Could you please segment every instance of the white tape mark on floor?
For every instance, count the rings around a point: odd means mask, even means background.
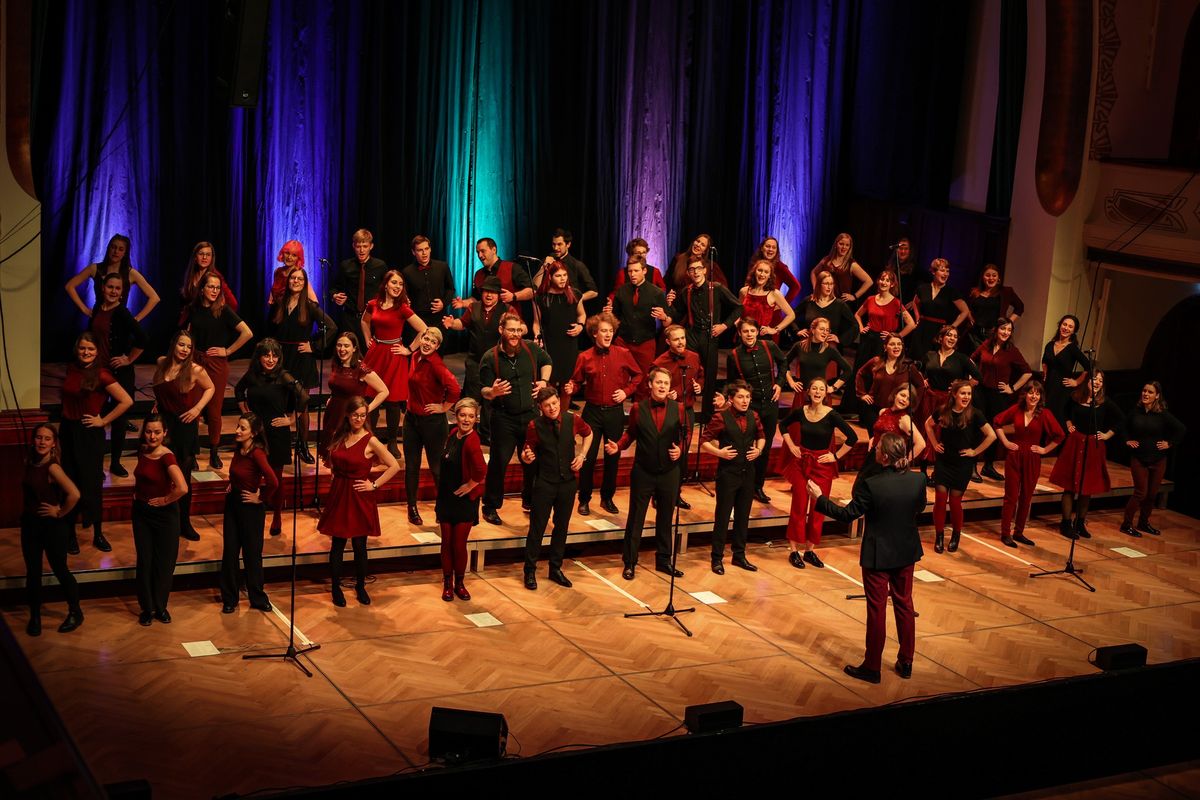
[[[272,604],[272,613],[283,622],[285,632],[291,627],[291,620],[281,611],[277,605]],[[306,646],[314,644],[298,627],[295,630],[295,636],[297,640]]]
[[[649,610],[650,606],[595,571],[578,560],[572,559],[572,563],[586,571],[610,587],[636,604]]]
[[[1009,549],[997,547],[971,534],[961,533],[962,536],[991,549],[994,551],[1028,566],[1033,567],[1033,563],[1013,554]]]
[[[864,585],[858,580],[827,563],[826,562],[825,568],[845,578],[861,588]]]

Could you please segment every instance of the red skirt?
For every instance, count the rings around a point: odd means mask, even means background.
[[[408,388],[409,356],[392,354],[393,345],[378,342],[370,347],[362,362],[378,374],[388,388],[387,403],[407,401],[409,394]]]
[[[380,537],[381,531],[375,493],[355,491],[353,484],[355,479],[346,477],[334,476],[318,526],[318,531],[323,534],[338,538],[355,538],[365,536]]]
[[[1105,442],[1096,440],[1095,436],[1085,436],[1077,431],[1069,433],[1049,477],[1051,483],[1065,491],[1089,496],[1107,493],[1112,487],[1107,467]],[[1086,445],[1086,467],[1082,461]]]

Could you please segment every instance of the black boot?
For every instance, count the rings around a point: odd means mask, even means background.
[[[178,500],[179,513],[180,517],[180,534],[181,538],[191,541],[199,541],[200,537],[193,527],[190,518],[190,510],[192,502],[192,494],[190,484],[189,491]]]
[[[961,532],[957,530],[952,532],[947,548],[946,548],[948,552],[953,553],[958,550]]]
[[[939,554],[944,553],[944,531],[937,531],[935,534],[934,551]]]
[[[356,584],[355,591],[358,602],[362,605],[370,605],[371,599],[365,588],[365,584],[361,581]]]
[[[219,451],[217,447],[211,447],[209,451],[209,465],[211,470],[218,470],[223,468],[223,462],[219,455]]]
[[[67,616],[58,628],[58,633],[67,633],[75,630],[83,623],[83,613],[79,607],[69,608]]]
[[[30,612],[30,617],[26,629],[27,635],[34,637],[41,635],[41,624],[40,607],[36,608],[31,607]]]

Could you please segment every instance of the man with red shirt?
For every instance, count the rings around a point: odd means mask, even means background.
[[[716,477],[716,508],[711,544],[712,572],[724,575],[723,558],[726,532],[732,511],[734,521],[732,548],[734,565],[749,571],[758,570],[746,559],[745,549],[750,511],[754,497],[755,483],[754,461],[762,456],[766,442],[763,428],[757,413],[749,410],[752,394],[751,386],[741,379],[728,384],[724,393],[728,403],[714,413],[701,436],[701,450],[719,458]]]

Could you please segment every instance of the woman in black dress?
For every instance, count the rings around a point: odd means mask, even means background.
[[[941,553],[945,549],[952,553],[957,551],[963,524],[962,496],[970,481],[976,459],[997,437],[992,427],[977,408],[972,405],[973,388],[967,380],[956,380],[950,386],[948,399],[936,415],[925,422],[925,430],[931,452],[936,453],[933,481],[935,488],[933,515],[935,531],[935,553]],[[943,546],[947,502],[950,508],[952,532],[948,545]]]
[[[152,413],[143,422],[138,461],[135,470],[135,494],[132,512],[132,522],[136,559],[135,579],[140,608],[139,625],[150,626],[152,618],[169,625],[171,619],[167,606],[178,555],[179,531],[178,500],[188,492],[186,484],[173,452],[164,445],[166,429],[160,416]]]
[[[31,447],[26,459],[22,485],[24,502],[20,522],[21,547],[26,569],[26,596],[30,611],[26,631],[29,636],[39,636],[41,632],[41,597],[43,552],[68,602],[68,614],[58,629],[60,633],[70,632],[82,623],[78,585],[67,564],[67,542],[70,528],[67,518],[80,498],[80,492],[58,463],[58,434],[54,426],[43,422],[34,428]]]
[[[315,303],[307,298],[310,292],[306,270],[296,266],[287,273],[285,290],[280,302],[276,303],[271,318],[271,331],[282,347],[284,369],[302,384],[301,400],[297,408],[298,455],[301,461],[308,464],[316,463],[309,449],[309,424],[307,408],[310,390],[317,386],[319,377],[314,353],[325,349],[337,332],[337,324]]]
[[[803,339],[795,344],[787,354],[788,371],[786,377],[789,385],[796,395],[792,405],[800,405],[808,401],[805,393],[808,382],[818,378],[827,381],[828,365],[832,362],[837,363],[837,378],[828,384],[829,393],[825,395],[824,403],[830,406],[832,393],[843,387],[851,371],[851,365],[830,342],[830,325],[827,319],[819,316],[811,323]],[[793,373],[794,369],[798,376],[798,380]]]
[[[1144,385],[1138,405],[1126,419],[1125,432],[1126,444],[1132,452],[1130,466],[1134,484],[1134,491],[1126,505],[1121,531],[1136,538],[1143,534],[1160,535],[1160,531],[1151,525],[1150,518],[1161,482],[1165,474],[1169,450],[1178,447],[1186,432],[1185,426],[1167,410],[1160,382],[1152,381]],[[1136,528],[1133,522],[1134,512],[1139,512]]]
[[[120,275],[114,273],[107,276],[103,283],[102,293],[93,309],[88,329],[95,337],[99,349],[98,362],[108,367],[123,389],[132,397],[135,391],[135,363],[142,353],[147,343],[147,338],[141,326],[122,301],[123,284]],[[110,432],[110,458],[109,473],[115,477],[128,477],[128,472],[120,463],[127,427],[127,414],[114,420]]]
[[[454,406],[455,427],[449,433],[442,455],[435,512],[441,531],[441,559],[443,575],[442,600],[449,602],[456,596],[465,601],[472,597],[463,582],[467,565],[467,542],[471,529],[479,521],[479,501],[485,490],[486,468],[478,435],[475,429],[479,412],[479,402],[469,397],[463,397]]]
[[[1003,318],[1015,323],[1024,312],[1024,304],[1012,288],[1002,284],[998,266],[987,263],[981,275],[979,284],[970,291],[967,301],[969,312],[969,327],[964,349],[976,349],[989,337],[997,319]]]
[[[282,346],[275,340],[267,337],[257,345],[249,367],[235,387],[235,396],[242,413],[253,413],[263,420],[268,446],[268,459],[278,481],[278,486],[273,496],[267,499],[272,511],[271,536],[281,534],[281,515],[283,504],[283,469],[291,460],[291,428],[304,391],[302,385],[282,367]]]
[[[552,359],[552,370],[549,382],[560,392],[573,373],[579,352],[579,335],[583,331],[586,315],[583,304],[577,292],[569,283],[569,273],[563,262],[555,260],[548,268],[534,300],[533,339],[544,348]]]
[[[1091,367],[1091,361],[1078,346],[1077,339],[1079,319],[1071,314],[1067,314],[1060,318],[1054,337],[1046,343],[1041,359],[1042,377],[1046,390],[1046,405],[1058,420],[1063,421],[1073,391],[1085,382]],[[1077,376],[1075,372],[1076,364],[1084,371]]]
[[[917,415],[917,422],[921,428],[947,402],[950,387],[956,380],[967,380],[973,383],[978,381],[981,376],[977,366],[968,356],[957,349],[959,334],[957,328],[947,325],[940,329],[935,340],[935,349],[926,352],[919,366],[924,376],[926,387],[920,399]],[[927,477],[928,484],[932,486],[932,479],[928,479],[928,461],[932,460],[933,450],[926,452],[927,460],[922,463],[922,471]],[[971,477],[972,482],[982,481]]]
[[[826,271],[816,281],[816,287],[813,295],[801,302],[797,309],[797,324],[802,327],[797,334],[799,338],[805,338],[808,334],[808,330],[816,319],[823,318],[829,321],[831,334],[828,340],[842,349],[854,343],[863,327],[851,308],[844,301],[837,297],[835,280],[832,274]]]
[[[932,283],[921,283],[916,289],[913,304],[913,312],[918,325],[909,338],[910,353],[914,359],[923,358],[925,354],[935,346],[935,338],[944,325],[958,328],[969,315],[969,309],[958,290],[947,284],[950,274],[950,264],[945,258],[936,258],[930,264]]]

